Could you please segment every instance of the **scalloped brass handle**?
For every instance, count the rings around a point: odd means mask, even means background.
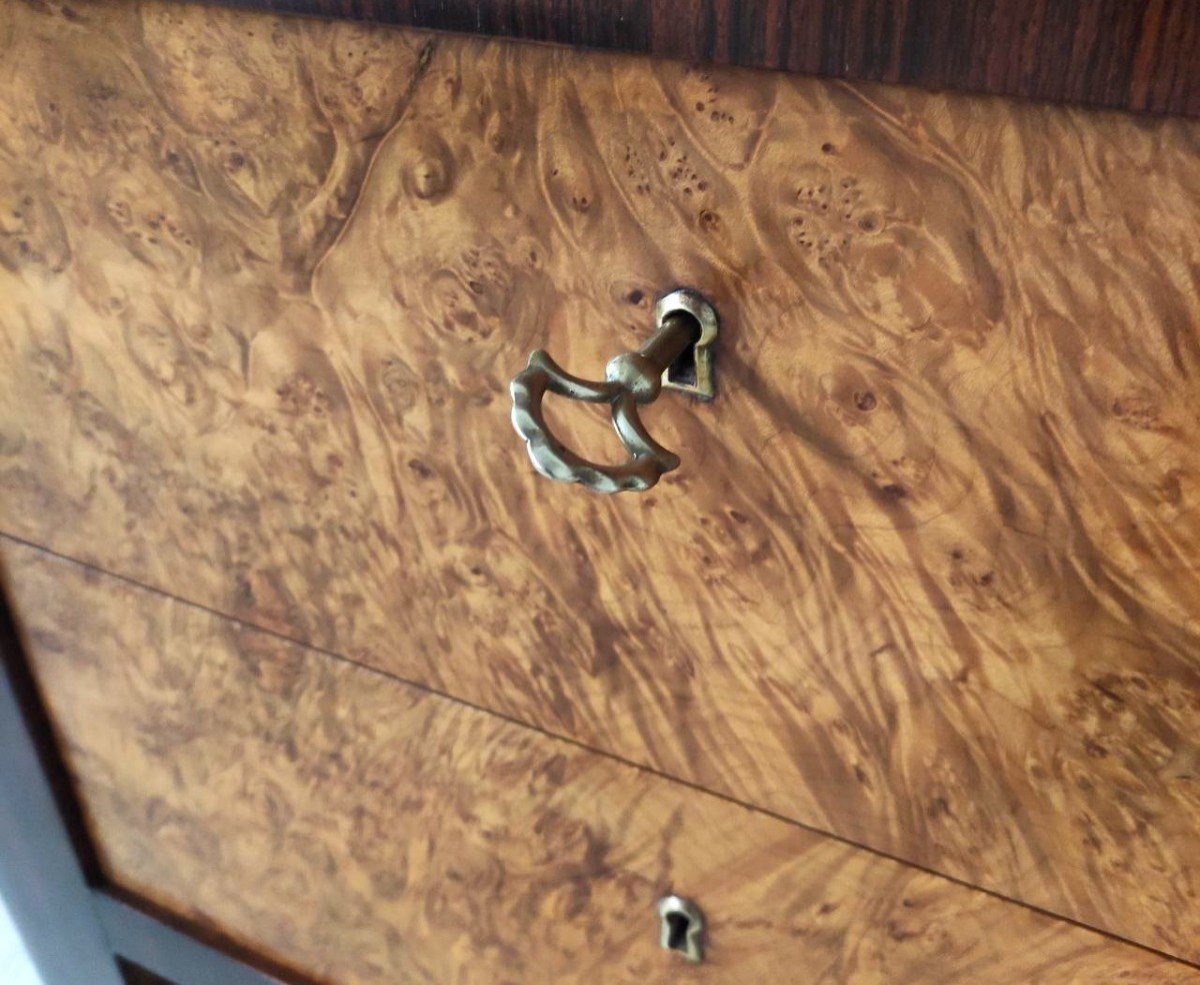
[[[655,304],[656,332],[640,349],[615,356],[605,367],[605,382],[592,382],[566,373],[542,349],[532,353],[527,366],[510,384],[513,426],[525,441],[531,461],[538,473],[557,482],[580,483],[596,492],[645,491],[656,484],[661,475],[678,467],[681,460],[650,437],[639,416],[637,406],[653,402],[664,385],[708,401],[714,397],[712,351],[718,328],[717,312],[698,292],[685,288],[665,293]],[[547,428],[541,404],[547,390],[579,401],[610,404],[613,426],[630,457],[615,467],[595,464],[565,447]]]

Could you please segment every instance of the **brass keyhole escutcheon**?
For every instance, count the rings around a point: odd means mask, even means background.
[[[697,906],[689,900],[675,895],[669,895],[659,900],[657,910],[660,921],[660,944],[663,949],[680,953],[689,961],[698,962],[703,961],[703,918]]]

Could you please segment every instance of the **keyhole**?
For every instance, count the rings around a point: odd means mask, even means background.
[[[690,927],[690,920],[685,914],[676,912],[667,914],[666,918],[668,925],[668,945],[670,949],[683,952],[687,950],[686,943],[688,931]]]
[[[701,942],[701,933],[703,929],[703,919],[699,910],[691,901],[672,895],[659,899],[657,910],[661,925],[660,936],[660,944],[663,949],[678,952],[690,961],[697,962],[703,960],[703,952]]]
[[[696,359],[695,343],[691,343],[683,351],[667,369],[667,378],[670,382],[683,386],[695,386],[697,382]],[[699,328],[697,324],[697,334],[699,334]]]

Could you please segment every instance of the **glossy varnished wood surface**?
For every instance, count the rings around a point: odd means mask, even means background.
[[[1190,0],[577,0],[569,4],[545,0],[329,0],[229,0],[239,6],[641,52],[695,61],[784,69],[848,79],[884,81],[1200,116],[1200,6]]]
[[[57,722],[108,873],[119,885],[291,964],[313,979],[343,983],[794,982],[835,985],[1196,984],[1200,971],[810,832],[183,604],[5,540],[0,545],[36,672]],[[668,889],[691,895],[704,907],[710,930],[706,963],[691,968],[658,947],[653,903]]]
[[[166,5],[2,9],[0,107],[0,342],[11,385],[0,394],[0,519],[8,533],[906,859],[1190,958],[1200,960],[1200,680],[1197,231],[1200,227],[1200,133],[1196,125],[736,72],[698,73],[670,64]],[[507,421],[506,381],[539,345],[585,376],[645,335],[652,293],[681,282],[709,292],[725,318],[714,405],[664,398],[649,414],[654,431],[684,464],[650,495],[603,499],[535,478]],[[562,429],[583,442],[591,433],[561,408]]]

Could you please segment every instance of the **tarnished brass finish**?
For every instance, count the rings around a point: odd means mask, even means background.
[[[635,352],[621,353],[607,363],[604,382],[592,382],[566,373],[543,349],[532,352],[526,368],[510,382],[513,426],[526,443],[530,459],[539,474],[559,482],[577,482],[596,492],[645,491],[656,484],[661,475],[680,466],[679,457],[654,441],[639,418],[636,406],[652,402],[664,386],[710,400],[714,394],[711,348],[719,328],[715,310],[701,295],[689,289],[678,289],[660,297],[655,308],[657,332]],[[547,391],[585,402],[610,404],[613,426],[630,456],[626,462],[613,466],[597,465],[565,447],[548,429],[542,410],[542,399]],[[684,372],[674,372],[684,355],[691,355]]]

